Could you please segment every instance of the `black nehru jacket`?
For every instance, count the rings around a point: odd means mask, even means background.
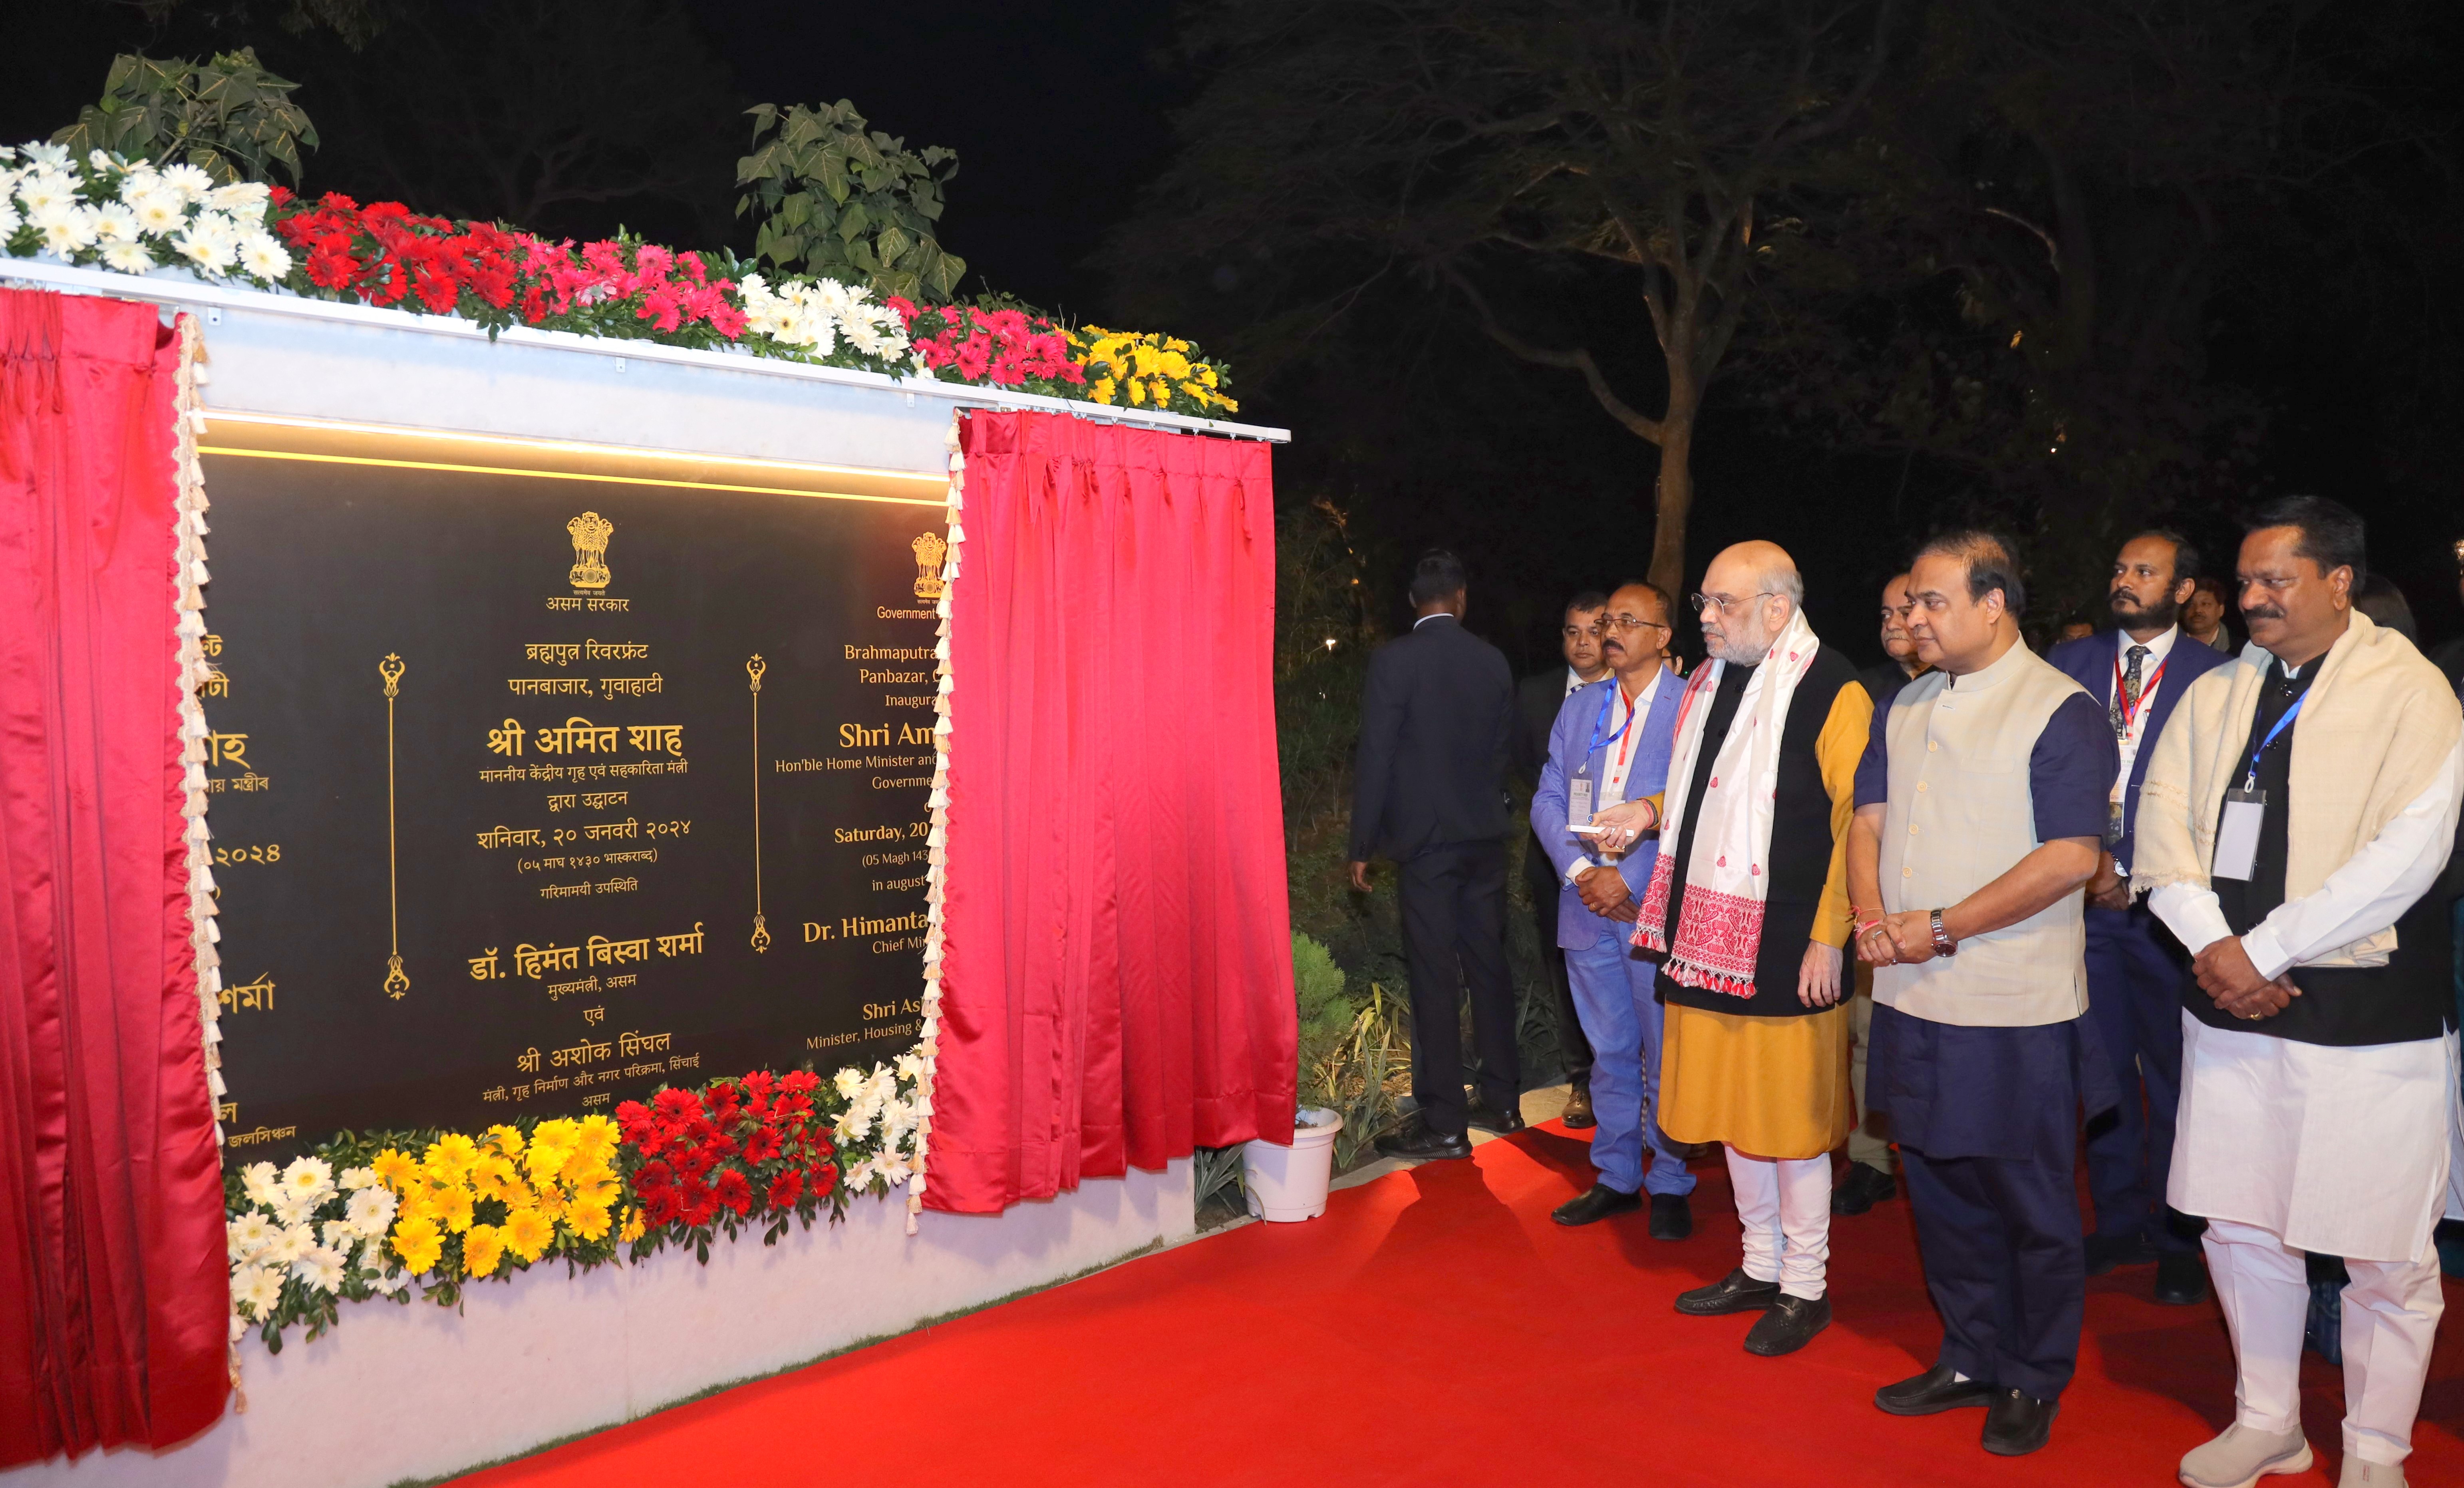
[[[2199,1021],[2220,1029],[2269,1034],[2306,1043],[2348,1047],[2438,1038],[2454,1021],[2451,906],[2457,891],[2458,866],[2452,858],[2448,873],[2396,921],[2397,945],[2384,967],[2292,968],[2292,980],[2301,992],[2279,1012],[2252,1022],[2224,1011],[2187,974],[2181,988],[2182,1004]],[[2233,934],[2246,935],[2285,900],[2292,732],[2289,726],[2262,755],[2256,778],[2265,799],[2252,877],[2245,881],[2211,875],[2211,885]],[[2288,680],[2279,660],[2270,664],[2251,731],[2226,789],[2240,788],[2249,758],[2297,699],[2305,694],[2320,669],[2315,663]]]
[[[1861,685],[1853,665],[1834,648],[1821,647],[1793,696],[1782,731],[1769,862],[1771,873],[1750,998],[1679,985],[1662,970],[1656,983],[1663,1003],[1737,1015],[1795,1016],[1829,1011],[1806,1006],[1797,994],[1799,974],[1833,856],[1832,800],[1821,777],[1815,744],[1843,689]],[[1707,703],[1709,708],[1687,798],[1697,804],[1706,795],[1713,763],[1757,668],[1728,663]],[[1703,813],[1689,806],[1674,853],[1667,926],[1672,933],[1680,919],[1696,828]]]
[[[1468,633],[1450,615],[1424,618],[1413,631],[1377,649],[1372,658],[1363,691],[1362,732],[1357,757],[1349,858],[1357,862],[1381,855],[1400,862],[1432,846],[1506,838],[1510,825],[1504,788],[1515,714],[1515,691],[1509,666],[1500,650]]]

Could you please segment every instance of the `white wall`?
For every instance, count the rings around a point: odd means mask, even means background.
[[[345,1303],[338,1328],[312,1344],[295,1338],[275,1357],[252,1336],[242,1350],[247,1413],[232,1412],[198,1439],[161,1454],[126,1449],[0,1474],[5,1488],[368,1488],[462,1471],[561,1437],[637,1417],[717,1385],[758,1376],[1101,1265],[1159,1240],[1182,1239],[1195,1232],[1189,1164],[1176,1160],[1166,1172],[1093,1181],[1055,1201],[1023,1204],[995,1218],[925,1213],[917,1236],[906,1236],[902,1203],[859,1197],[844,1225],[796,1232],[768,1249],[756,1233],[713,1247],[708,1266],[670,1251],[644,1267],[611,1267],[571,1278],[557,1265],[470,1288],[461,1315],[429,1304]]]

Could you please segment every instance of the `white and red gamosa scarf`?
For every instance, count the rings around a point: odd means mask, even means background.
[[[1699,803],[1689,798],[1712,699],[1728,663],[1715,660],[1697,670],[1681,703],[1667,782],[1659,855],[1639,916],[1634,944],[1666,955],[1665,970],[1679,984],[1750,999],[1769,884],[1768,856],[1772,833],[1781,734],[1793,695],[1820,646],[1800,611],[1793,614],[1750,679],[1725,739],[1717,744],[1705,794]],[[1675,851],[1690,814],[1699,813],[1673,948],[1664,930],[1675,878]]]

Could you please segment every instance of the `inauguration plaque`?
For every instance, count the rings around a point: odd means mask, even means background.
[[[213,872],[219,887],[225,1123],[234,1160],[282,1156],[341,1130],[481,1125],[521,1115],[564,1115],[756,1068],[867,1066],[909,1047],[917,1033],[942,536],[941,477],[358,431],[285,429],[217,420],[202,443],[211,524],[205,709]]]

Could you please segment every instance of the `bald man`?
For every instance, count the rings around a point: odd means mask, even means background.
[[[1663,1008],[1661,1127],[1678,1143],[1723,1143],[1744,1233],[1742,1264],[1723,1279],[1679,1297],[1677,1309],[1691,1316],[1761,1313],[1743,1342],[1748,1352],[1772,1357],[1800,1349],[1830,1322],[1826,1275],[1832,1189],[1829,1154],[1850,1132],[1849,1011],[1842,998],[1844,951],[1851,931],[1844,846],[1853,815],[1856,768],[1870,731],[1873,702],[1845,654],[1820,643],[1802,615],[1803,585],[1792,557],[1773,544],[1732,545],[1714,558],[1690,607],[1712,660],[1694,674],[1681,707],[1663,795],[1617,813],[1616,833],[1657,827],[1661,848],[1638,916],[1636,944],[1660,962],[1656,988]]]

